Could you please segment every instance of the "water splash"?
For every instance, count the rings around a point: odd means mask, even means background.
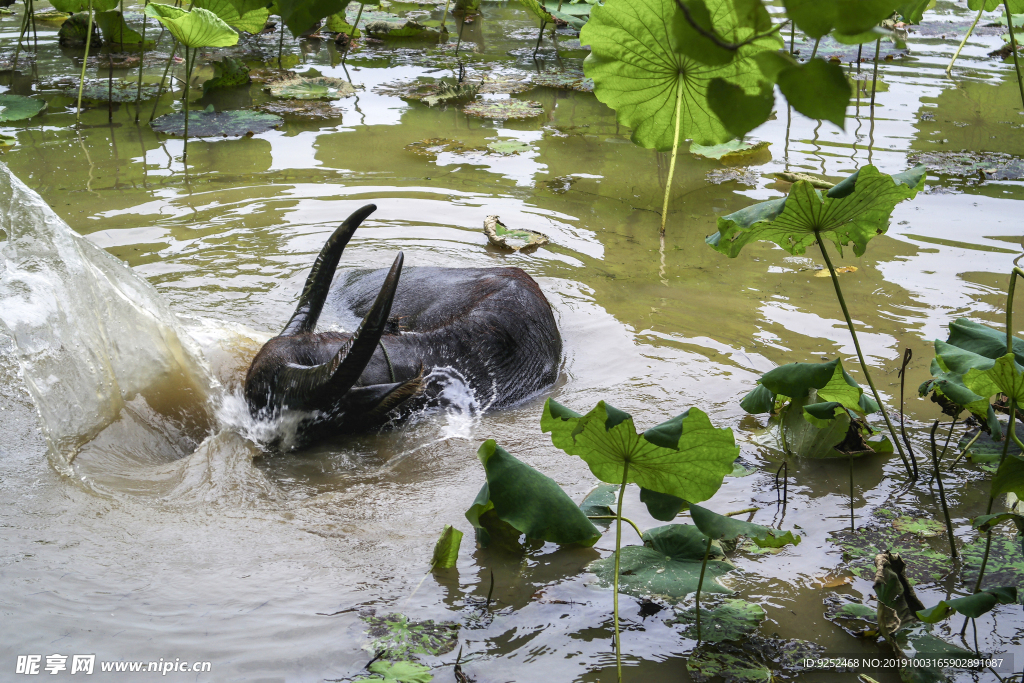
[[[127,404],[140,396],[154,412],[165,417],[180,430],[179,436],[194,447],[211,431],[213,414],[208,400],[218,385],[197,348],[167,305],[151,285],[134,274],[128,266],[77,234],[37,195],[0,162],[0,229],[8,238],[0,244],[0,329],[14,339],[21,375],[37,406],[53,467],[67,475],[72,475],[71,465],[81,448],[122,417]]]

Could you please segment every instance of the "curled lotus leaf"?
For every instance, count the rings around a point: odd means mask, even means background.
[[[486,216],[484,223],[484,231],[490,243],[499,248],[507,250],[527,252],[549,242],[548,237],[536,231],[521,229],[511,229],[504,225],[496,215]]]
[[[265,27],[270,13],[265,0],[195,0],[194,6],[209,10],[215,14],[229,26],[237,30],[252,34],[258,34]]]
[[[756,241],[772,241],[793,255],[801,255],[820,238],[831,240],[841,254],[845,245],[852,244],[856,255],[862,255],[870,239],[887,231],[892,210],[898,202],[914,197],[925,184],[925,168],[921,166],[889,177],[868,164],[823,194],[806,181],[796,181],[787,197],[758,203],[718,219],[718,232],[705,239],[712,248],[732,258],[737,256],[746,244]]]
[[[615,512],[612,507],[617,500],[618,486],[610,484],[600,484],[589,493],[580,504],[580,508],[588,517],[597,516],[614,516]],[[612,520],[606,519],[592,520],[592,522],[601,528],[607,529]]]
[[[698,529],[707,536],[716,540],[723,540],[732,541],[742,536],[747,537],[759,547],[764,548],[779,548],[789,545],[799,545],[800,537],[795,535],[790,531],[784,531],[720,515],[697,505],[690,505],[690,513],[693,520]]]
[[[188,12],[173,6],[156,3],[151,3],[146,6],[145,14],[160,21],[181,44],[189,48],[208,47],[228,47],[237,44],[239,36],[231,27],[211,11],[196,6]]]
[[[747,162],[753,163],[756,158],[760,157],[762,152],[766,151],[771,142],[766,141],[746,141],[735,139],[718,145],[706,146],[691,144],[690,153],[696,156],[713,159],[732,164]]]
[[[450,525],[445,525],[439,538],[434,547],[431,565],[432,569],[448,569],[454,567],[456,564],[463,534],[462,532]]]
[[[5,122],[22,120],[31,118],[37,115],[45,109],[47,105],[45,101],[19,95],[5,94],[0,95],[0,122]]]
[[[262,133],[274,129],[283,124],[283,119],[274,115],[256,111],[241,110],[220,112],[206,111],[189,113],[189,138],[232,137]],[[183,137],[185,120],[183,112],[162,115],[150,123],[154,131]]]
[[[429,683],[433,680],[433,676],[430,672],[430,668],[417,662],[411,661],[394,661],[378,660],[371,663],[367,668],[375,677],[363,677],[353,680],[352,683]]]
[[[243,86],[248,85],[251,81],[249,68],[242,60],[226,56],[213,64],[214,70],[214,77],[204,82],[203,87],[204,93],[216,90]]]
[[[496,444],[495,440],[486,440],[477,453],[486,473],[486,480],[473,504],[466,513],[467,519],[477,528],[481,544],[488,545],[491,535],[485,515],[493,514],[500,520],[528,538],[564,544],[594,545],[602,534],[578,507],[552,479],[523,463]]]
[[[877,411],[878,407],[874,400],[866,395],[861,387],[843,368],[840,358],[831,361],[820,363],[790,363],[770,370],[759,378],[757,385],[739,404],[745,411],[755,414],[776,412],[776,405],[779,398],[802,399],[808,397],[813,390],[819,401],[835,402],[850,410],[862,415]]]
[[[350,82],[338,78],[321,76],[319,77],[299,77],[275,82],[269,85],[266,89],[272,96],[284,99],[315,100],[336,100],[356,94],[356,89]]]
[[[998,605],[1018,604],[1018,591],[1015,586],[989,588],[967,596],[941,601],[933,607],[917,612],[917,618],[926,623],[936,623],[955,613],[959,613],[969,618],[977,618],[990,611]]]
[[[117,11],[106,11],[96,13],[95,22],[99,27],[106,42],[124,45],[137,45],[142,43],[143,39],[141,34],[128,27],[121,12]]]
[[[620,565],[619,588],[621,592],[639,597],[651,595],[677,600],[695,592],[700,581],[701,568],[708,539],[693,525],[671,524],[646,531],[643,535],[644,546],[625,546],[620,549]],[[717,543],[712,543],[701,590],[702,594],[711,593],[732,593],[716,580],[735,568],[724,560],[724,554]],[[590,563],[587,569],[596,575],[603,585],[612,585],[615,571],[615,559],[613,555]]]

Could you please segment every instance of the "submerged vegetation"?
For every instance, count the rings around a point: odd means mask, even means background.
[[[832,259],[864,255],[871,241],[886,234],[901,201],[927,202],[926,171],[985,181],[1020,180],[1019,157],[991,150],[922,153],[901,173],[868,162],[838,182],[787,170],[771,188],[786,195],[719,212],[700,251],[709,255],[701,276],[717,268],[723,285],[737,286],[738,262],[761,249],[782,249],[795,265],[820,255],[833,289],[823,301],[844,320],[856,358],[786,351],[786,362],[769,370],[763,361],[739,392],[742,423],[730,427],[696,407],[641,432],[631,415],[602,401],[580,414],[554,400],[527,406],[534,427],[516,443],[491,437],[478,448],[480,493],[459,504],[475,537],[470,561],[456,520],[446,519],[430,555],[415,561],[419,588],[428,577],[454,585],[469,563],[483,572],[492,556],[511,557],[530,604],[547,600],[542,591],[585,574],[587,584],[568,598],[609,617],[584,638],[609,642],[618,681],[642,678],[623,636],[654,616],[677,636],[693,681],[785,681],[807,671],[802,660],[827,654],[824,644],[764,634],[772,623],[764,591],[752,591],[761,557],[792,554],[815,533],[785,523],[790,487],[800,487],[809,462],[840,480],[843,528],[830,533],[847,575],[822,577],[828,618],[848,633],[848,650],[921,657],[939,655],[984,662],[986,653],[962,635],[974,619],[1021,602],[1024,570],[1024,419],[1024,340],[1014,334],[1014,291],[1024,270],[997,248],[990,258],[1006,259],[1005,330],[959,316],[948,322],[948,338],[935,341],[927,379],[917,389],[951,419],[947,429],[932,423],[928,451],[913,452],[901,401],[889,397],[860,344],[872,327],[860,321],[873,301],[843,290],[857,266],[837,266]],[[887,66],[883,45],[904,49],[930,0],[593,0],[518,0],[533,24],[515,35],[519,44],[491,64],[465,46],[481,3],[461,0],[411,10],[383,0],[197,0],[190,4],[119,5],[111,0],[50,0],[59,14],[42,16],[31,0],[24,0],[13,55],[4,55],[12,81],[34,62],[36,21],[54,22],[77,77],[33,81],[34,95],[0,93],[0,122],[47,122],[66,99],[65,114],[84,132],[83,110],[122,107],[155,133],[181,138],[180,163],[189,176],[189,140],[280,134],[296,118],[341,129],[345,107],[360,112],[359,97],[397,95],[425,112],[462,112],[467,128],[534,122],[558,138],[570,135],[547,120],[541,89],[593,98],[609,108],[635,145],[658,152],[661,280],[673,237],[697,230],[681,218],[669,227],[674,184],[688,151],[729,180],[744,179],[737,168],[771,152],[748,134],[775,117],[797,112],[820,125],[846,126],[852,107],[868,106],[871,129]],[[346,680],[427,683],[454,663],[457,682],[493,642],[465,635],[484,624],[516,618],[496,597],[491,569],[486,596],[463,596],[457,621],[415,620],[406,613],[415,589],[389,609],[358,614],[373,659]],[[492,139],[476,146],[428,133],[400,149],[437,160],[525,163],[536,150],[531,140]],[[761,471],[741,459],[741,446],[751,444],[770,462],[778,504],[770,526],[752,522],[765,503],[723,514],[715,511],[730,480]],[[543,245],[564,257],[558,234],[508,226],[487,214],[483,230],[494,258],[529,258]],[[410,82],[359,82],[347,70],[366,46],[434,69]],[[883,506],[856,518],[855,462],[892,460],[899,465]],[[968,0],[975,15],[961,48],[986,12],[1002,7],[1022,108],[1024,97],[1016,35],[1024,0]],[[596,481],[579,503],[536,458],[541,450],[549,462],[579,458]],[[967,513],[948,483],[965,457],[976,466],[964,485],[984,491],[984,514]],[[329,42],[334,77],[306,67],[298,40]],[[906,682],[949,680],[942,668],[911,665],[897,673]],[[588,174],[575,172],[547,181],[544,192],[558,196]],[[517,71],[508,65],[537,57],[545,46],[557,66]],[[873,600],[856,600],[842,589],[845,579],[871,582]],[[631,504],[664,525],[647,527],[622,513]],[[709,314],[729,325],[753,327],[724,307]],[[545,543],[564,547],[564,565],[540,557]],[[916,590],[942,583],[947,597],[922,601]],[[907,352],[900,377],[912,387],[925,376],[914,374]],[[561,62],[567,50],[589,53],[581,63]],[[624,616],[623,601],[638,605],[639,621]],[[999,671],[999,681],[1021,680],[1022,672]],[[376,154],[343,142],[343,154]],[[523,579],[542,564],[545,580]],[[235,140],[223,148],[232,165]],[[957,646],[953,621],[964,627]]]

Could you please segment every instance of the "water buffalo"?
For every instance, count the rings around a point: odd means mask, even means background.
[[[338,262],[355,229],[377,206],[370,204],[358,209],[329,237],[312,268],[294,313],[280,335],[268,341],[254,357],[245,379],[245,397],[253,416],[265,419],[286,408],[311,413],[303,429],[309,440],[338,432],[364,431],[382,424],[404,410],[425,406],[440,393],[430,378],[440,373],[458,377],[472,389],[480,406],[506,408],[550,386],[557,378],[562,344],[551,308],[536,282],[520,268],[407,268],[403,274],[404,255],[400,251],[389,270],[357,271],[331,285]],[[355,332],[314,331],[326,303],[338,315],[350,312],[362,320]]]

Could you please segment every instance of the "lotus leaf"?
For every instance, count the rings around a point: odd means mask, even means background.
[[[595,94],[599,100],[615,110],[617,121],[632,128],[632,139],[636,144],[661,151],[670,150],[677,139],[691,139],[698,144],[712,146],[736,137],[709,108],[707,101],[709,82],[720,79],[750,95],[761,92],[763,79],[752,58],[760,52],[777,50],[783,45],[777,34],[759,39],[733,52],[717,48],[688,23],[673,0],[609,0],[604,5],[593,8],[590,21],[582,28],[580,41],[592,49],[584,64],[584,72],[595,81]],[[740,16],[737,6],[727,0],[706,0],[707,18],[723,40],[739,43],[752,37],[765,27]],[[771,24],[767,12],[757,4],[760,10]],[[679,136],[675,135],[678,111]]]
[[[454,567],[457,561],[463,533],[450,525],[445,525],[433,551],[431,567],[435,569],[448,569]]]
[[[887,551],[899,554],[906,564],[906,575],[911,584],[932,584],[944,578],[951,570],[948,553],[942,553],[933,549],[927,540],[912,534],[902,534],[889,525],[875,527],[864,526],[853,531],[833,532],[834,541],[842,548],[844,568],[863,579],[870,581],[874,579],[876,571],[874,561],[876,556]]]
[[[540,21],[542,26],[546,24],[550,24],[554,23],[554,19],[546,8],[546,7],[536,0],[519,0],[530,14]]]
[[[919,24],[922,20],[924,11],[934,7],[937,1],[933,0],[909,0],[897,7],[897,11],[900,15],[905,23],[914,24]]]
[[[44,10],[35,12],[33,16],[37,22],[43,22],[61,25],[71,16],[69,13],[61,12],[57,10]]]
[[[597,478],[608,483],[637,483],[642,487],[694,502],[707,500],[721,487],[724,477],[729,474],[739,450],[730,428],[715,429],[706,414],[696,408],[648,430],[641,435],[636,432],[631,416],[608,405],[602,401],[584,417],[549,399],[545,405],[541,423],[542,431],[550,432],[553,444],[568,453],[582,457]]]
[[[47,106],[45,101],[39,100],[25,96],[8,94],[2,94],[0,97],[0,122],[6,122],[15,121],[32,118],[44,110]]]
[[[58,32],[58,40],[60,45],[70,47],[77,47],[84,46],[87,41],[89,17],[88,13],[83,12],[72,16],[63,23]],[[91,45],[98,46],[102,44],[99,33],[98,27],[94,22],[92,31]]]
[[[355,94],[356,89],[350,82],[337,78],[320,76],[322,77],[297,77],[272,83],[266,89],[272,96],[284,99],[315,100],[338,100]]]
[[[410,621],[406,615],[399,613],[392,613],[382,616],[368,616],[363,618],[368,626],[367,632],[371,640],[371,647],[374,652],[386,650],[388,659],[395,660],[409,659],[417,655],[439,656],[452,652],[458,643],[459,625],[453,622],[437,622],[430,620],[416,622]]]
[[[230,137],[267,132],[283,124],[283,120],[277,116],[261,112],[247,111],[227,111],[221,112],[204,111],[189,113],[189,138]],[[150,124],[154,131],[179,136],[184,135],[184,113],[170,113],[157,118]]]
[[[462,110],[466,115],[490,119],[520,119],[535,118],[544,114],[544,107],[540,102],[510,99],[495,99],[475,101],[464,106]]]
[[[690,150],[692,155],[734,163],[749,160],[760,152],[765,150],[769,147],[770,143],[766,141],[751,142],[735,139],[719,145],[705,146],[691,143]]]
[[[203,92],[209,92],[215,90],[242,86],[251,83],[248,65],[238,59],[226,56],[219,61],[213,63],[214,69],[214,77],[203,83]]]
[[[439,42],[447,37],[447,31],[430,28],[414,20],[407,20],[403,22],[394,22],[378,20],[370,22],[364,25],[365,32],[372,37],[380,39],[389,38],[398,38],[428,40],[434,42]]]
[[[732,541],[741,536],[747,537],[760,547],[765,548],[780,548],[786,545],[799,545],[800,537],[795,535],[790,531],[779,530],[717,514],[697,505],[690,505],[690,515],[698,529],[707,536],[716,540],[725,540]]]
[[[214,13],[200,7],[195,7],[188,12],[172,6],[156,3],[151,3],[146,6],[145,12],[147,16],[158,19],[180,43],[189,48],[206,47],[228,47],[238,43],[238,34]]]
[[[640,499],[647,507],[649,514],[654,518],[660,521],[671,521],[682,511],[689,508],[689,503],[683,499],[675,496],[644,488],[641,488]]]
[[[700,614],[701,618],[701,641],[718,642],[729,640],[739,640],[755,631],[766,616],[764,610],[756,603],[735,599],[726,599],[723,604],[712,609],[702,609]],[[696,612],[693,607],[676,613],[675,617],[666,621],[666,625],[679,624],[683,626],[682,633],[687,638],[696,639]]]
[[[687,660],[686,666],[692,680],[696,683],[705,683],[719,677],[726,683],[770,683],[773,679],[771,671],[767,666],[743,653],[734,653],[717,651],[705,646],[696,649]]]
[[[378,660],[373,662],[367,667],[370,672],[379,676],[354,679],[352,683],[429,683],[434,679],[428,667],[420,663],[409,661],[390,661]]]
[[[1006,458],[1001,462],[992,481],[991,495],[994,497],[1006,493],[1011,493],[1020,498],[1024,498],[1024,459],[1020,456],[1007,454]]]
[[[831,240],[841,254],[844,245],[853,243],[855,255],[862,255],[870,239],[887,231],[892,210],[901,201],[914,197],[925,184],[925,168],[921,166],[890,177],[868,164],[824,194],[805,181],[795,182],[788,197],[759,203],[718,219],[719,231],[705,240],[714,249],[730,257],[736,257],[748,242],[763,240],[772,241],[793,255],[801,255],[819,238]]]
[[[475,98],[480,88],[479,84],[460,83],[455,85],[442,81],[432,93],[421,99],[429,106],[442,103],[446,104],[456,102],[468,101]]]
[[[479,531],[481,543],[486,546],[490,540],[490,533],[481,521],[483,515],[492,510],[498,518],[529,538],[564,544],[594,545],[602,534],[553,480],[518,460],[496,444],[495,440],[487,440],[477,452],[486,472],[486,481],[473,504],[466,513],[466,517]]]
[[[837,64],[816,57],[805,63],[790,66],[778,72],[777,81],[780,90],[794,109],[810,118],[827,120],[842,128],[844,124],[847,105],[853,94],[852,89],[842,68]]]
[[[909,533],[914,534],[922,538],[928,538],[940,536],[945,533],[945,527],[942,521],[933,519],[923,519],[907,517],[901,517],[893,521],[893,526],[897,532],[902,534]]]
[[[1024,159],[1007,154],[988,152],[955,151],[957,152],[928,152],[915,154],[908,156],[909,163],[924,164],[932,173],[958,177],[971,182],[983,177],[989,180],[1017,180],[1024,179]]]
[[[617,498],[618,486],[611,484],[600,484],[589,493],[580,504],[581,511],[588,516],[614,516],[615,512],[611,506],[615,504]],[[603,520],[593,520],[594,524],[606,529],[610,525],[611,520],[601,519]]]
[[[620,592],[640,597],[649,595],[662,596],[671,600],[678,600],[697,590],[708,539],[695,526],[671,524],[646,531],[643,535],[644,546],[625,546],[621,548],[619,586]],[[719,545],[712,543],[701,593],[732,593],[717,581],[718,577],[732,571],[734,567],[721,559],[724,555]],[[613,585],[615,566],[614,555],[592,562],[587,568],[601,579],[603,585]]]
[[[586,77],[582,72],[572,71],[565,71],[561,72],[543,72],[532,77],[532,83],[537,86],[573,90],[581,92],[593,92],[594,88],[594,84],[593,79]]]
[[[115,9],[118,5],[119,0],[93,0],[90,4],[90,0],[51,0],[50,4],[57,10],[64,13],[72,14],[88,12],[90,8],[95,12],[101,12]]]
[[[361,37],[361,31],[347,21],[347,12],[341,11],[326,18],[325,27],[332,33],[338,34],[343,33],[354,38]]]
[[[116,79],[110,82],[105,79],[94,79],[86,82],[82,90],[83,100],[123,102],[135,102],[138,97],[143,100],[150,99],[156,96],[158,92],[158,86],[151,84],[144,84],[140,94],[137,81],[131,81]],[[70,96],[77,97],[78,87],[65,91]]]
[[[844,603],[832,616],[826,615],[829,619],[854,636],[877,631],[877,609],[873,607],[856,602]]]
[[[252,34],[256,34],[262,31],[266,25],[270,13],[264,0],[195,0],[194,6],[209,10],[215,14],[228,25],[237,30]]]
[[[976,394],[988,399],[1000,393],[1005,394],[1009,400],[1024,407],[1024,368],[1016,362],[1016,357],[1014,353],[1009,353],[989,363],[989,367],[985,368],[979,365],[970,368],[966,373],[963,380],[966,387]]]
[[[95,22],[99,27],[106,42],[124,45],[137,45],[143,42],[142,35],[128,27],[121,12],[117,11],[105,11],[96,13]]]
[[[817,0],[784,0],[787,17],[793,20],[797,27],[811,38],[820,38],[834,29],[843,34],[857,34],[867,31],[892,15],[894,8],[893,0],[837,0],[833,2],[821,2]]]
[[[910,663],[925,663],[929,660],[944,659],[957,659],[963,661],[980,658],[975,653],[947,643],[929,632],[930,624],[916,624],[895,633],[892,641],[897,654]],[[908,683],[942,683],[948,680],[939,667],[912,666],[901,666],[899,670],[900,678]]]
[[[942,600],[934,607],[917,612],[917,617],[926,623],[936,623],[955,613],[959,613],[970,618],[976,618],[988,612],[999,604],[1018,604],[1017,587],[998,587],[984,590],[968,596],[947,600]]]
[[[1010,512],[996,514],[984,515],[977,518],[973,521],[973,525],[980,533],[985,533],[995,527],[1008,521],[1012,521],[1017,529],[1018,537],[1024,539],[1024,516]]]
[[[496,153],[504,155],[513,155],[525,152],[529,152],[534,150],[533,146],[527,143],[522,142],[518,140],[503,140],[489,143],[488,142],[487,148]]]
[[[867,396],[857,382],[842,367],[841,359],[820,363],[792,363],[777,367],[764,374],[758,381],[758,385],[741,400],[740,406],[752,414],[775,412],[779,397],[794,399],[808,398],[813,390],[817,399],[821,401],[838,403],[847,409],[861,415],[876,412],[878,407],[874,400]]]
[[[517,229],[510,229],[501,222],[498,216],[492,215],[486,217],[484,223],[484,232],[490,243],[498,248],[515,251],[529,251],[547,243],[549,239],[544,235],[536,231]]]
[[[344,11],[350,0],[276,0],[277,13],[294,37],[298,37],[314,28],[320,20]]]
[[[589,18],[593,5],[583,2],[576,4],[554,2],[551,0],[547,0],[542,6],[544,10],[555,20],[561,21],[578,31],[586,24]]]
[[[1015,537],[992,533],[989,556],[985,566],[984,582],[987,586],[1000,585],[1020,585],[1020,576],[1024,575],[1024,557],[1019,536]],[[987,541],[986,535],[982,534],[975,542],[965,545],[961,550],[963,565],[962,578],[967,585],[974,586],[985,552]]]
[[[271,114],[294,116],[302,118],[325,120],[338,119],[342,114],[342,110],[333,106],[329,101],[311,100],[275,100],[260,104],[260,109]]]

